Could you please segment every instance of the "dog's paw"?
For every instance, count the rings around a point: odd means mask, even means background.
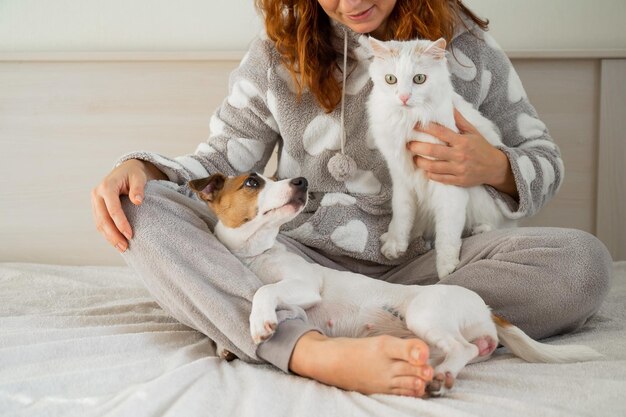
[[[253,312],[250,317],[250,329],[252,338],[255,344],[259,344],[268,339],[273,335],[277,327],[277,317],[275,311],[271,311],[264,314],[260,314]]]
[[[437,254],[436,265],[438,276],[441,279],[445,277],[454,271],[458,265],[460,261],[457,255],[449,255]]]
[[[489,224],[484,223],[480,224],[475,224],[471,231],[471,235],[475,235],[485,233],[494,230],[494,227]]]
[[[382,244],[381,248],[381,252],[386,258],[391,260],[396,259],[403,255],[406,251],[408,246],[406,239],[402,239],[397,236],[393,235],[386,231],[380,238]]]
[[[426,388],[426,392],[429,396],[434,397],[439,397],[444,395],[453,387],[455,380],[451,372],[436,372],[431,381],[427,384]]]

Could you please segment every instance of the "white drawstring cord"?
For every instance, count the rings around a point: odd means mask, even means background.
[[[336,153],[328,162],[328,169],[331,175],[338,181],[347,181],[353,178],[357,170],[356,162],[345,153],[345,146],[347,138],[345,127],[345,100],[347,76],[347,66],[348,36],[345,27],[343,31],[344,35],[343,73],[341,101],[340,128],[341,130],[340,144],[341,152]]]
[[[347,56],[348,44],[347,33],[344,28],[344,42],[343,65],[342,75],[343,77],[342,86],[341,109],[341,115],[340,119],[341,127],[341,153],[345,155],[345,147],[346,137],[344,117],[345,111],[345,89],[347,77]]]

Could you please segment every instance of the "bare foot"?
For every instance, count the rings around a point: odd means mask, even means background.
[[[308,377],[329,385],[366,394],[380,393],[419,397],[425,396],[426,383],[432,380],[433,370],[428,364],[428,346],[420,339],[402,339],[390,336],[381,336],[355,339],[349,338],[330,338],[313,331],[302,336],[296,344],[289,365],[291,371],[302,376]]]

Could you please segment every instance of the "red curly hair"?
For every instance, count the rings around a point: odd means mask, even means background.
[[[336,65],[337,53],[333,48],[330,41],[332,34],[330,19],[316,0],[255,0],[256,6],[264,17],[266,31],[269,38],[273,41],[285,64],[298,86],[298,97],[306,87],[316,98],[322,107],[328,112],[332,111],[341,101],[341,85],[333,75]],[[397,0],[387,24],[387,39],[404,40],[419,38],[434,40],[442,37],[450,42],[459,16],[463,13],[483,29],[487,29],[488,21],[479,18],[464,5],[461,0]]]

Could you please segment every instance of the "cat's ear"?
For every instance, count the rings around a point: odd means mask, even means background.
[[[390,52],[388,48],[385,44],[385,43],[374,38],[370,36],[368,39],[370,48],[372,51],[374,56],[378,58],[384,58],[387,56],[389,56]]]
[[[447,44],[444,38],[441,38],[431,44],[423,53],[424,55],[428,55],[436,60],[440,60],[445,59],[446,52],[446,48]]]

